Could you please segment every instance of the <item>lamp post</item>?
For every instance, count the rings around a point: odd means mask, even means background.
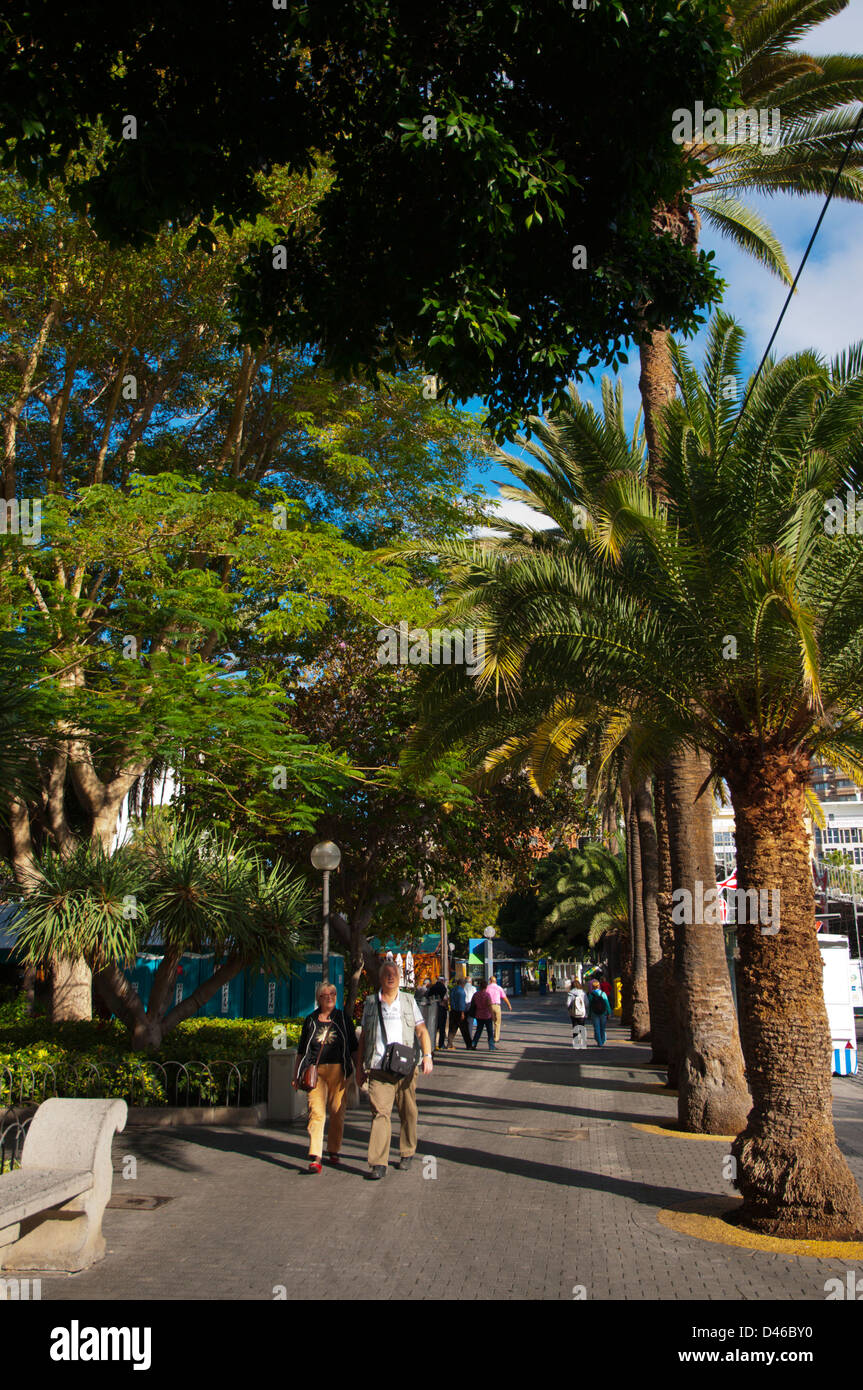
[[[338,868],[341,858],[341,853],[337,845],[330,841],[322,841],[315,845],[311,852],[311,865],[323,873],[322,938],[322,984],[329,984],[329,874]]]
[[[496,935],[495,927],[489,926],[484,929],[483,934],[487,942],[486,957],[486,981],[487,983],[493,973],[493,941]]]

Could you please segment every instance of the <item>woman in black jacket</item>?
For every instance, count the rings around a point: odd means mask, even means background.
[[[317,1085],[308,1095],[309,1173],[322,1172],[323,1137],[327,1111],[329,1107],[328,1155],[332,1164],[338,1164],[343,1132],[347,1093],[347,1081],[354,1072],[357,1041],[355,1026],[343,1010],[336,1008],[336,987],[329,984],[320,984],[316,991],[317,1008],[305,1018],[300,1037],[294,1084],[308,1067],[317,1065]]]

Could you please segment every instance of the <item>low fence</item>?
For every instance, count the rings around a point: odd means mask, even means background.
[[[124,1099],[130,1107],[199,1106],[239,1107],[257,1104],[267,1098],[267,1058],[254,1060],[201,1062],[143,1061],[133,1066],[87,1063],[77,1068],[44,1063],[0,1067],[0,1174],[18,1163],[30,1120],[41,1102],[50,1097]]]

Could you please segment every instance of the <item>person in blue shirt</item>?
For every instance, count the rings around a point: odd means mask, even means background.
[[[470,1050],[472,1045],[469,1021],[467,1015],[468,1003],[464,981],[458,981],[450,991],[450,1012],[447,1050],[455,1050],[453,1041],[456,1031],[460,1031],[466,1046]]]
[[[606,1045],[606,1020],[611,1011],[607,996],[595,979],[591,979],[587,986],[587,1004],[588,1016],[593,1024],[595,1039],[598,1046]]]

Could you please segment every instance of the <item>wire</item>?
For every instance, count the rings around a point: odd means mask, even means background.
[[[748,403],[769,355],[795,291],[849,156],[863,119],[863,102],[861,104],[856,121],[825,201],[774,329],[757,370],[751,381],[730,435],[725,445],[717,467],[721,466],[728,449],[733,440]]]

